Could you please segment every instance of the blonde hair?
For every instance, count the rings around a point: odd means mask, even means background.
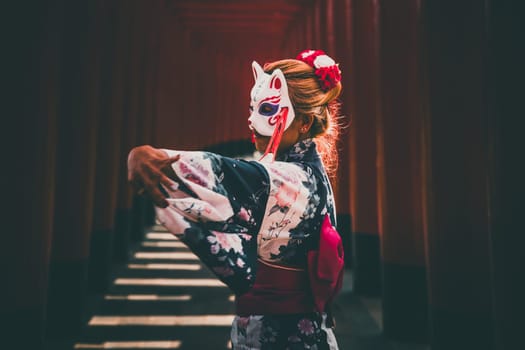
[[[304,62],[293,59],[286,59],[264,64],[264,71],[271,74],[275,69],[280,69],[285,76],[287,83],[289,95],[297,118],[299,117],[306,118],[313,115],[313,123],[309,132],[316,144],[326,170],[330,177],[334,176],[337,169],[338,161],[337,143],[340,127],[338,122],[339,116],[339,103],[337,99],[341,92],[342,87],[340,82],[333,88],[326,92],[322,90],[315,72],[314,68]]]

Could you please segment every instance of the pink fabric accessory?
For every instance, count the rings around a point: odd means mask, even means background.
[[[308,270],[311,290],[313,295],[315,307],[320,312],[325,311],[327,303],[331,302],[341,289],[342,285],[344,268],[344,252],[341,237],[332,225],[328,214],[326,214],[321,227],[319,249],[308,252]]]
[[[296,59],[304,62],[313,67],[323,90],[325,92],[330,90],[336,86],[341,80],[341,73],[338,64],[322,50],[303,50],[296,58]]]

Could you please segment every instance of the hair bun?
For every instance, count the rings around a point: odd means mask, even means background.
[[[319,81],[322,90],[326,92],[337,86],[337,85],[341,80],[341,72],[337,63],[322,50],[305,50],[298,54],[297,59],[306,63],[315,69],[315,73]]]

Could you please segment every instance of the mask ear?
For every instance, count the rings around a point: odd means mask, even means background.
[[[254,79],[256,82],[258,78],[259,77],[263,76],[264,73],[265,75],[264,71],[260,65],[255,61],[253,61],[252,64],[252,68]]]
[[[286,96],[287,99],[288,97],[288,91],[286,81],[284,75],[280,69],[275,69],[270,76],[268,80],[269,84],[268,88],[273,89],[279,90],[282,96]]]

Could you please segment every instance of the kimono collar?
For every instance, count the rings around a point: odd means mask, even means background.
[[[313,162],[320,161],[320,158],[316,150],[316,145],[312,138],[310,138],[300,141],[295,144],[285,153],[275,160],[281,161],[290,162]]]

